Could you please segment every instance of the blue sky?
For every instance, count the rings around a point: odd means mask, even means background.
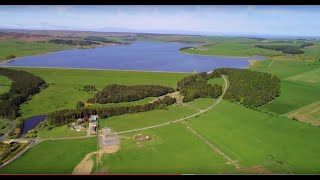
[[[318,21],[320,18],[320,6],[243,6],[173,6],[143,6],[139,5],[133,6],[52,6],[39,6],[32,5],[28,6],[0,6],[0,28],[39,29],[83,30],[102,31],[121,31],[142,32],[175,33],[204,34],[208,34],[223,33],[228,34],[232,33],[237,34],[251,34],[255,35],[264,34],[271,35],[316,36],[320,35],[320,24]]]

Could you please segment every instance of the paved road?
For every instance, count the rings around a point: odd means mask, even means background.
[[[0,121],[9,122],[10,123],[10,127],[4,135],[0,137],[0,141],[4,141],[8,135],[9,134],[14,131],[15,127],[15,121],[8,120],[0,119]]]
[[[147,127],[134,129],[125,131],[117,132],[117,134],[123,134],[133,132],[149,129],[155,128],[167,125],[189,119],[204,113],[215,107],[215,106],[219,104],[223,97],[226,92],[226,91],[228,87],[228,80],[224,77],[226,76],[222,76],[225,82],[225,86],[224,90],[222,94],[218,99],[216,102],[206,109],[202,110],[199,112],[189,116],[168,122],[156,125],[150,126]]]

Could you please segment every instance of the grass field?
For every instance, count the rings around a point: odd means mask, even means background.
[[[282,81],[281,84],[281,93],[279,97],[267,104],[261,107],[261,109],[277,113],[281,115],[300,108],[304,106],[308,105],[319,100],[320,100],[320,94],[318,93],[320,90],[320,86],[318,85],[314,85],[305,83],[301,83],[286,81]]]
[[[176,82],[189,74],[183,73],[163,73],[149,72],[127,71],[90,70],[68,69],[27,68],[13,68],[24,70],[32,73],[43,78],[48,83],[50,83],[49,87],[41,92],[33,96],[31,100],[21,105],[21,113],[23,117],[29,117],[41,114],[45,114],[54,111],[67,108],[75,108],[77,101],[81,101],[86,102],[89,98],[93,97],[96,92],[93,91],[87,92],[80,90],[85,85],[95,85],[98,90],[100,90],[108,84],[116,83],[125,85],[148,84],[170,86],[176,88]]]
[[[300,60],[275,60],[270,66],[271,60],[265,60],[263,61],[257,61],[253,67],[252,65],[249,69],[257,71],[268,72],[277,75],[280,79],[284,79],[293,76],[306,72],[316,69],[320,68],[320,64],[319,62],[311,63]]]
[[[0,170],[0,174],[71,174],[74,168],[84,157],[87,154],[91,152],[96,151],[97,145],[97,138],[85,138],[87,139],[65,140],[47,141],[40,144],[27,151],[23,156],[1,169]]]
[[[0,76],[0,94],[2,94],[9,91],[10,89],[10,88],[12,81],[8,78],[4,76]]]
[[[292,113],[288,114],[288,117],[297,119],[297,120],[308,123],[312,124],[316,126],[320,126],[320,101],[318,101],[316,102],[311,104],[300,109]]]
[[[222,101],[216,108],[205,114],[199,117],[189,120],[190,126],[205,138],[218,147],[226,154],[233,159],[238,161],[242,167],[250,167],[269,160],[279,160],[289,167],[294,173],[319,173],[320,169],[320,156],[319,152],[320,148],[318,141],[320,137],[320,128],[297,121],[292,120],[284,117],[280,118],[263,113],[248,109],[240,105],[226,101]]]
[[[212,84],[217,84],[223,86],[224,86],[225,82],[224,82],[223,78],[213,78],[209,80],[208,79],[208,83],[214,85]]]
[[[6,61],[5,57],[12,54],[18,57],[28,56],[44,54],[50,52],[52,52],[66,49],[70,49],[72,48],[66,45],[65,45],[49,43],[44,43],[28,41],[24,41],[12,39],[7,39],[9,40],[1,40],[0,43],[0,50],[1,48],[0,55],[0,62]]]
[[[148,103],[158,98],[154,97],[149,97],[147,98],[141,99],[136,101],[128,102],[115,103],[99,104],[94,104],[89,106],[85,106],[89,108],[102,107],[112,107],[125,106],[129,106],[134,105],[132,106],[139,105],[143,105]]]
[[[106,169],[108,174],[124,174],[128,173],[133,174],[138,174],[145,173],[150,174],[154,173],[156,174],[201,173],[218,173],[235,170],[233,166],[226,163],[226,160],[199,139],[181,124],[174,124],[142,132],[137,132],[153,137],[150,141],[138,142],[132,139],[121,139],[121,148],[117,153],[106,155],[102,157],[102,164],[97,167]],[[127,136],[133,135],[138,133],[128,134]]]
[[[230,56],[242,57],[246,57],[257,56],[257,55],[262,56],[269,56],[282,55],[282,53],[277,51],[270,50],[253,47],[255,45],[251,44],[230,43],[223,43],[225,44],[220,44],[208,45],[196,48],[182,50],[182,52],[193,54],[208,55]]]
[[[319,68],[303,73],[293,76],[291,76],[285,79],[285,80],[294,81],[299,81],[313,83],[319,83],[320,81],[320,68]]]
[[[122,131],[145,127],[155,125],[166,122],[169,122],[196,113],[197,111],[188,107],[172,105],[168,107],[168,110],[161,110],[163,109],[158,110],[154,110],[146,112],[137,113],[131,114],[125,114],[123,115],[110,117],[106,119],[102,119],[98,122],[101,127],[107,126],[111,128],[115,131],[117,132]]]
[[[186,103],[184,103],[192,107],[197,109],[202,110],[207,108],[213,104],[217,101],[217,99],[211,98],[198,98],[194,100]]]
[[[48,130],[45,128],[40,128],[37,134],[38,137],[43,138],[50,138],[63,137],[78,136],[82,136],[86,135],[87,132],[85,131],[81,131],[77,132],[76,130],[71,130],[67,129],[67,125],[63,125],[65,126],[57,127],[52,128],[54,129]]]

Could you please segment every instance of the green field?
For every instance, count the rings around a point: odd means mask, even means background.
[[[96,92],[94,91],[86,92],[81,90],[84,85],[95,85],[98,90],[100,90],[107,85],[114,83],[126,85],[148,84],[157,85],[170,86],[175,88],[177,81],[188,75],[185,73],[171,73],[128,71],[119,71],[97,70],[62,69],[34,68],[13,68],[24,70],[41,77],[49,84],[49,87],[41,92],[33,96],[31,100],[21,105],[21,111],[22,117],[29,117],[41,114],[45,114],[54,111],[67,108],[75,108],[77,101],[81,101],[86,102],[89,98],[93,97]]]
[[[320,81],[320,68],[319,68],[303,73],[293,76],[287,78],[284,80],[295,81],[305,82],[314,83],[319,83]]]
[[[319,152],[320,146],[317,142],[320,136],[319,128],[303,123],[285,118],[280,118],[263,113],[248,109],[240,105],[226,101],[222,101],[218,106],[207,113],[196,118],[191,119],[186,122],[161,127],[122,135],[129,137],[136,134],[140,134],[147,135],[152,138],[150,141],[138,142],[131,139],[121,139],[121,149],[117,153],[104,156],[99,168],[107,169],[107,173],[198,173],[231,173],[237,170],[231,165],[226,163],[222,156],[213,151],[200,139],[185,127],[189,126],[232,159],[238,161],[242,169],[250,169],[241,173],[257,173],[252,167],[271,161],[272,162],[259,168],[272,173],[294,173],[298,174],[307,173],[319,173],[320,157]],[[215,155],[213,160],[211,160],[213,155]],[[206,166],[202,165],[205,161]],[[208,152],[204,151],[208,148]]]
[[[290,169],[296,173],[319,173],[320,169],[320,156],[319,152],[320,148],[318,141],[320,137],[320,129],[314,126],[296,121],[286,118],[279,118],[263,113],[248,109],[237,104],[231,103],[223,100],[216,108],[201,116],[188,121],[191,127],[197,131],[201,135],[220,148],[222,151],[233,159],[239,161],[240,165],[248,167],[270,160],[279,160],[288,165]]]
[[[47,141],[40,144],[27,151],[23,156],[1,169],[0,170],[0,174],[71,174],[74,168],[85,156],[87,154],[97,150],[97,138],[85,138],[85,139],[65,140]]]
[[[0,50],[1,48],[0,55],[0,62],[6,61],[5,57],[12,54],[18,57],[28,56],[44,54],[50,52],[58,51],[61,50],[70,49],[72,48],[66,45],[65,45],[49,43],[42,43],[38,42],[26,41],[11,39],[7,39],[9,40],[1,40],[0,43]]]
[[[306,72],[316,69],[320,68],[320,63],[318,62],[313,63],[307,62],[300,60],[275,60],[270,66],[271,60],[264,60],[262,61],[256,61],[255,65],[250,67],[249,69],[257,71],[268,72],[276,75],[281,79],[285,79],[289,77],[293,76]]]
[[[200,98],[196,99],[192,101],[185,103],[186,104],[194,108],[201,110],[205,109],[214,104],[217,100],[218,99],[210,98]]]
[[[9,91],[10,89],[11,83],[12,81],[8,78],[4,76],[0,76],[0,94],[2,94]]]
[[[319,100],[320,100],[320,95],[317,93],[320,89],[320,83],[316,80],[320,74],[319,67],[320,69],[320,62],[308,62],[300,60],[299,61],[293,60],[275,60],[270,66],[271,60],[267,60],[265,61],[261,61],[255,62],[255,66],[250,67],[249,69],[257,71],[268,72],[273,74],[277,76],[281,79],[281,93],[279,97],[265,105],[259,108],[269,111],[274,112],[281,115],[295,110]]]
[[[223,86],[224,86],[225,83],[223,78],[211,78],[213,79],[209,79],[208,82],[208,83],[213,85],[216,84]]]
[[[209,55],[228,56],[245,57],[258,56],[256,55],[263,56],[269,56],[282,55],[282,53],[277,51],[269,50],[260,48],[252,47],[255,45],[251,44],[247,44],[231,43],[225,43],[221,44],[218,44],[202,46],[197,48],[193,48],[182,50],[182,52],[186,53],[204,55]]]
[[[288,113],[288,117],[293,118],[300,121],[312,124],[316,126],[320,126],[320,101],[318,101],[302,108],[298,109],[298,110],[293,112],[289,114]]]
[[[107,174],[139,174],[143,173],[150,174],[158,174],[199,173],[217,173],[233,171],[234,167],[226,163],[226,160],[199,139],[190,131],[180,124],[173,124],[159,128],[127,135],[127,136],[142,133],[153,138],[148,141],[140,142],[130,139],[121,139],[121,149],[116,153],[103,156],[102,161],[102,166],[100,163],[99,168],[107,169]]]
[[[166,109],[154,110],[146,112],[137,113],[131,114],[125,114],[123,115],[110,117],[106,119],[102,119],[98,122],[101,127],[107,126],[117,132],[122,131],[145,127],[155,125],[166,122],[169,122],[196,113],[197,111],[188,107],[170,105],[166,111]]]
[[[281,84],[281,93],[279,97],[267,104],[261,107],[261,109],[274,112],[279,114],[281,115],[300,108],[304,106],[308,105],[316,101],[320,100],[320,94],[318,93],[320,89],[320,85],[312,85],[304,83],[291,82],[287,81],[282,81]]]
[[[37,135],[40,138],[51,138],[62,137],[79,136],[85,136],[87,132],[85,131],[81,131],[77,132],[76,130],[71,130],[67,129],[67,125],[63,125],[65,126],[55,127],[50,130],[45,129],[47,128],[39,128],[39,132],[38,130]]]

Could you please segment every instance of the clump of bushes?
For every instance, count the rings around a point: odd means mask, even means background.
[[[16,58],[16,56],[12,54],[11,54],[7,56],[6,55],[6,60],[8,60]]]
[[[95,86],[91,85],[86,85],[83,87],[83,91],[87,91],[85,92],[92,91],[96,91],[97,90]]]
[[[80,108],[84,106],[84,103],[80,101],[79,100],[76,104],[76,108]]]

